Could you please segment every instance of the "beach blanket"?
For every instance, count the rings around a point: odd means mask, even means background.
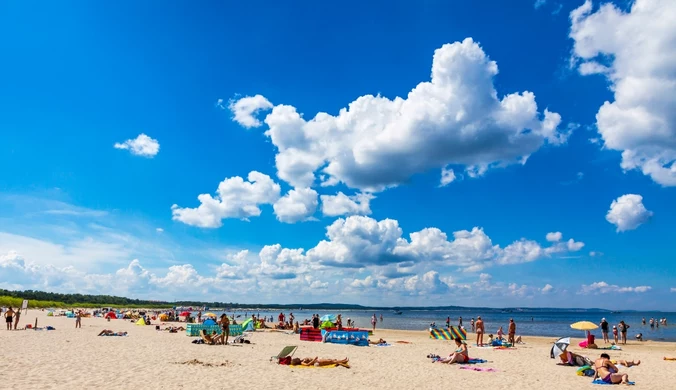
[[[593,381],[592,384],[601,385],[613,385],[613,384],[605,382],[604,381],[600,379],[597,379]],[[635,385],[635,382],[630,382],[632,381],[628,382],[629,385]]]
[[[611,346],[605,347],[601,347],[595,349],[604,350],[622,350],[621,346],[613,345]]]
[[[391,344],[387,343],[382,343],[380,344],[375,344],[376,347],[388,347],[392,346]]]
[[[475,367],[465,366],[461,366],[460,369],[476,371],[483,372],[497,372],[497,370],[493,368]]]

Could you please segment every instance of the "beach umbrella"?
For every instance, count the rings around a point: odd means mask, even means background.
[[[593,330],[598,328],[598,325],[589,321],[580,321],[569,325],[574,329],[586,331],[584,330]]]
[[[210,317],[217,318],[217,315],[213,313],[206,313],[205,315],[206,317]]]
[[[190,316],[191,313],[187,311],[183,311],[185,312],[180,313],[180,316]]]
[[[109,319],[107,318],[113,319],[117,319],[117,317],[115,313],[111,311],[105,314],[104,318]]]
[[[321,317],[320,320],[322,323],[327,321],[333,323],[334,323],[338,320],[337,319],[336,315],[332,314],[328,314]]]
[[[550,355],[551,358],[555,358],[562,354],[562,353],[566,351],[567,348],[570,344],[570,338],[568,337],[564,337],[566,338],[561,338],[555,342],[551,350]]]

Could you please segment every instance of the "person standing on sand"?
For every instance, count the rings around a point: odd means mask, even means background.
[[[602,318],[602,320],[600,324],[602,332],[604,342],[607,343],[609,342],[608,333],[609,329],[609,325],[605,318]]]
[[[375,332],[376,326],[377,321],[376,314],[374,313],[371,319],[372,326],[373,328],[373,332]]]
[[[78,310],[75,315],[76,320],[75,324],[75,328],[81,328],[81,325],[82,311]]]
[[[508,331],[508,342],[512,344],[513,346],[515,343],[515,339],[516,325],[513,319],[510,319]]]
[[[479,315],[477,318],[476,324],[472,323],[472,327],[476,330],[477,338],[477,346],[483,346],[483,336],[485,332],[484,326],[484,322]]]
[[[19,323],[21,314],[21,310],[19,308],[15,313],[15,319],[14,326],[14,330],[17,330],[18,328]]]
[[[622,320],[619,325],[618,327],[621,335],[622,341],[623,344],[626,345],[626,339],[627,331],[630,326],[628,325]]]
[[[471,329],[474,333],[476,329],[475,324],[474,318],[471,318],[470,325],[471,325]]]
[[[12,327],[14,312],[11,306],[6,310],[5,314],[7,330],[12,330]]]
[[[223,338],[223,344],[226,345],[228,344],[229,333],[229,329],[230,321],[227,315],[225,313],[221,315],[219,322],[221,326],[222,330]]]

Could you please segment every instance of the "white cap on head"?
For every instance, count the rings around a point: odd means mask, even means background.
[[[602,318],[602,321],[606,321],[606,318]]]

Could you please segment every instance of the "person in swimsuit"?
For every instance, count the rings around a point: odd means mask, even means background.
[[[477,319],[476,324],[475,322],[474,326],[476,330],[477,338],[477,346],[483,346],[483,338],[485,331],[484,327],[484,323],[480,316],[478,316]]]
[[[443,363],[451,364],[456,363],[466,363],[469,359],[468,354],[467,345],[461,340],[457,338],[454,340],[458,349],[455,350],[453,354],[450,355],[446,358],[439,359],[438,362]]]
[[[12,307],[9,307],[5,313],[6,322],[7,330],[12,330],[13,317],[15,312],[13,311]]]
[[[513,319],[510,319],[509,323],[508,332],[508,342],[512,344],[513,346],[515,343],[515,339],[516,325]]]
[[[339,359],[320,359],[317,357],[312,358],[293,358],[290,363],[291,366],[299,365],[306,366],[315,366],[317,367],[331,365],[339,365],[344,367],[349,368],[348,364],[349,360],[347,357],[343,359],[337,360]]]
[[[19,323],[21,314],[21,310],[19,309],[16,310],[14,317],[15,317],[14,322],[14,330],[17,330],[19,327]]]
[[[596,373],[596,377],[600,377],[603,382],[610,384],[628,384],[628,375],[619,373],[617,367],[611,362],[608,354],[604,353],[600,355],[600,358],[595,361],[594,366]]]
[[[77,328],[81,328],[81,324],[82,312],[78,310],[76,314],[76,320],[75,327]]]
[[[229,329],[230,321],[227,315],[225,313],[221,315],[219,322],[221,326],[222,330],[223,344],[227,346],[229,335]]]

